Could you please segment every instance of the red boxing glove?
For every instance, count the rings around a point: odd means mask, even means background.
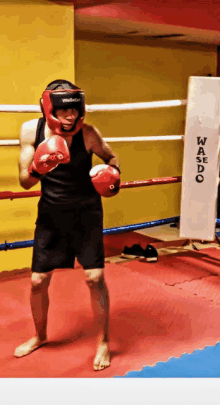
[[[65,139],[58,135],[54,135],[39,144],[34,155],[34,159],[29,168],[29,172],[30,174],[33,170],[41,175],[43,175],[51,171],[56,167],[57,167],[59,163],[68,163],[70,160],[70,155],[68,147]]]
[[[103,164],[101,164],[96,166],[91,169],[89,174],[90,174],[92,182],[96,190],[101,196],[106,197],[111,197],[115,195],[119,192],[120,180],[120,176],[119,171],[115,168],[111,166]]]

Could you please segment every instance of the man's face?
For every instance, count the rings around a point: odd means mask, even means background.
[[[79,112],[75,109],[70,108],[68,109],[57,109],[55,114],[56,114],[57,119],[61,122],[63,128],[68,131],[71,130],[71,129],[75,123],[75,122],[79,115]]]

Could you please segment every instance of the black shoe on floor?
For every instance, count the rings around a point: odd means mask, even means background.
[[[122,253],[122,257],[123,255],[127,256],[142,257],[144,258],[145,256],[144,252],[145,252],[143,248],[140,245],[136,244],[131,247],[129,247],[125,246],[123,251]]]
[[[158,253],[155,247],[149,244],[144,251],[144,256],[148,262],[157,262],[158,258]]]

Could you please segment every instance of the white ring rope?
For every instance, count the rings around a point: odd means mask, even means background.
[[[107,142],[133,142],[140,141],[138,142],[147,141],[164,141],[179,140],[183,139],[183,135],[166,135],[162,136],[158,136],[140,137],[120,137],[102,138]]]
[[[187,100],[165,100],[167,101],[144,102],[133,103],[115,104],[102,104],[86,105],[86,112],[107,111],[117,111],[130,110],[147,109],[169,107],[174,107],[188,104],[187,103]],[[103,138],[107,142],[126,142],[149,141],[160,141],[167,140],[165,141],[177,140],[182,139],[183,135],[170,135],[166,136],[157,136],[141,137],[137,137]],[[36,105],[11,105],[7,104],[5,105],[1,104],[0,107],[0,112],[26,113],[40,113],[41,111],[40,106]],[[20,144],[19,140],[9,140],[0,140],[0,146],[15,146]]]
[[[7,105],[2,104],[1,106],[0,104],[0,112],[4,112],[23,113],[32,113],[30,112],[37,113],[41,113],[41,111],[40,106],[36,105],[13,105],[5,104]]]
[[[130,110],[145,109],[159,108],[166,107],[173,107],[187,104],[187,100],[167,100],[167,101],[145,102],[130,103],[118,104],[103,104],[90,105],[86,106],[86,111],[90,112],[103,111]]]
[[[7,139],[9,140],[0,140],[0,146],[13,146],[20,145],[20,141],[16,139],[17,140],[13,139],[15,140],[11,140]]]
[[[158,108],[167,107],[172,107],[179,106],[187,104],[187,100],[165,100],[167,101],[144,102],[131,103],[117,104],[102,104],[86,105],[86,112],[107,111],[116,111],[146,109]],[[9,112],[22,113],[20,112],[27,113],[35,112],[37,113],[41,112],[40,106],[36,105],[11,105],[7,104],[5,105],[1,104],[0,107],[0,112]]]
[[[135,142],[156,141],[164,141],[179,140],[183,139],[184,135],[167,135],[163,136],[159,136],[139,137],[119,137],[103,138],[106,142],[110,143],[115,142]],[[16,139],[12,140],[0,140],[0,146],[13,146],[20,145],[20,141]]]

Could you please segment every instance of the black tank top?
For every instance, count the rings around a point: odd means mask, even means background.
[[[88,153],[85,148],[82,129],[78,133],[73,136],[72,142],[70,148],[70,162],[67,164],[60,164],[50,172],[45,175],[41,182],[42,199],[48,203],[67,204],[76,202],[85,197],[92,198],[96,197],[98,200],[102,200],[92,184],[89,172],[92,166],[92,153]],[[40,143],[45,139],[44,133],[45,125],[45,118],[40,118],[38,122],[36,133],[36,139],[34,145],[35,150]]]

